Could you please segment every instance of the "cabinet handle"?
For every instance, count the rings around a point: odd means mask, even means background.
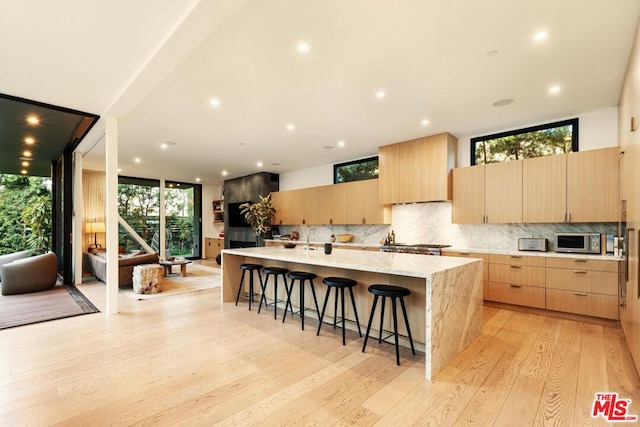
[[[329,224],[333,225],[333,219],[330,219],[329,222]]]
[[[573,270],[573,273],[581,274],[585,274],[588,272],[585,270]]]
[[[459,254],[462,256],[467,256],[471,254],[468,252],[460,252]]]
[[[515,265],[510,265],[511,268],[518,269],[522,268],[521,266]]]
[[[511,258],[520,259],[521,257],[522,256],[516,255],[511,255]]]
[[[522,288],[520,287],[522,286],[518,285],[511,284],[510,287],[513,288]]]
[[[306,221],[304,218],[302,221],[303,226],[305,223],[306,225]]]
[[[366,224],[366,218],[362,218],[362,224]]]
[[[579,263],[585,263],[588,261],[585,259],[575,259],[574,262]]]
[[[574,295],[579,296],[587,296],[587,293],[581,292],[573,292]]]

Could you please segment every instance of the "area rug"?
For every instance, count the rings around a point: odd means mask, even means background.
[[[170,275],[162,278],[162,292],[151,294],[141,294],[133,293],[133,286],[124,286],[120,287],[119,291],[128,297],[137,300],[143,300],[161,297],[201,291],[215,288],[221,286],[221,272],[220,268],[211,267],[194,263],[187,265],[187,277],[182,277],[178,274]]]
[[[52,290],[40,292],[16,295],[0,296],[0,329],[3,329],[70,317],[100,312],[74,285],[65,286],[57,284]]]

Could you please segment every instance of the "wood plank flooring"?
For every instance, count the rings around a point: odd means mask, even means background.
[[[342,347],[340,331],[324,327],[319,337],[315,333],[316,321],[309,320],[305,331],[301,331],[298,317],[274,320],[272,309],[248,312],[246,303],[220,304],[220,289],[139,301],[120,296],[121,315],[93,314],[0,331],[0,425],[94,426],[143,425],[191,426],[207,425],[439,425],[445,426],[608,425],[602,418],[590,418],[594,392],[617,392],[623,398],[632,399],[630,414],[640,415],[640,384],[621,330],[617,328],[495,307],[485,307],[483,334],[432,381],[425,381],[423,355],[413,356],[408,348],[401,351],[402,366],[396,366],[393,346],[372,341],[365,354],[361,352],[362,339],[348,330],[347,345]],[[104,286],[88,284],[77,286],[98,308],[104,309]]]

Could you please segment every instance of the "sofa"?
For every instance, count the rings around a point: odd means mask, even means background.
[[[131,286],[133,283],[133,270],[134,266],[144,264],[153,264],[159,262],[159,258],[157,253],[149,253],[139,251],[129,254],[118,254],[118,282],[119,286]],[[85,268],[99,280],[106,282],[106,251],[98,251],[94,253],[84,253]]]
[[[1,267],[6,264],[10,263],[16,260],[26,258],[31,256],[36,250],[24,250],[20,251],[2,255],[0,255],[0,282],[2,278],[1,273]]]
[[[53,289],[57,282],[58,264],[57,258],[54,253],[51,252],[40,255],[18,259],[5,263],[0,266],[0,275],[1,279],[0,284],[2,295],[13,295],[44,291]]]

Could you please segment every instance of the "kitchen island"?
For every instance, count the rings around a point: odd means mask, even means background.
[[[412,335],[417,349],[425,351],[425,376],[430,379],[480,335],[483,322],[482,308],[483,304],[482,263],[480,259],[473,259],[339,249],[326,256],[322,250],[309,250],[302,248],[287,249],[282,247],[261,247],[257,248],[227,249],[222,251],[222,302],[235,302],[241,275],[240,263],[258,263],[264,266],[277,267],[313,272],[319,276],[315,283],[320,305],[323,301],[326,288],[322,283],[323,277],[338,276],[354,279],[360,284],[354,288],[357,309],[364,329],[369,317],[373,297],[367,290],[368,285],[376,283],[398,285],[410,289],[412,294],[405,299]],[[384,331],[391,330],[390,307],[385,312]],[[268,300],[283,300],[284,294],[274,296],[271,284],[267,290]],[[333,317],[332,304],[328,304],[324,321],[331,321]],[[376,338],[378,321],[374,320],[371,336]],[[352,322],[356,317],[348,310],[344,316]],[[405,334],[403,322],[398,323],[400,334]],[[304,303],[308,307],[314,306],[311,299]],[[291,301],[298,301],[297,293],[293,293]],[[356,325],[347,323],[347,327],[353,329]],[[403,340],[402,344],[408,346],[408,340]],[[312,297],[308,291],[305,296]]]

